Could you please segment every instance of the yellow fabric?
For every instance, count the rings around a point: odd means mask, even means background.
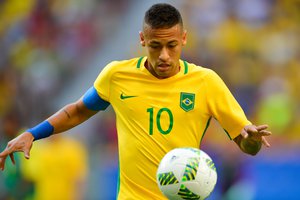
[[[129,199],[165,199],[159,190],[156,181],[156,170],[160,161],[165,154],[172,149],[178,147],[199,147],[208,122],[211,116],[217,119],[224,128],[228,131],[230,138],[236,137],[245,125],[250,124],[240,107],[223,82],[216,73],[211,70],[189,63],[187,72],[183,61],[180,61],[180,72],[174,76],[166,79],[157,79],[143,66],[147,58],[145,56],[138,67],[139,58],[122,61],[115,61],[107,65],[95,81],[94,86],[101,98],[111,103],[116,114],[119,146],[120,184],[118,199],[122,200]],[[191,101],[187,102],[187,105],[194,105],[191,110],[186,111],[180,106],[182,104],[181,93],[185,93],[194,94],[195,98]]]
[[[72,200],[77,199],[81,189],[80,182],[84,181],[87,174],[87,153],[85,147],[75,139],[59,136],[53,136],[48,140],[35,142],[31,151],[31,156],[29,161],[24,160],[21,166],[24,176],[35,183],[35,194],[34,199],[39,200],[51,200],[55,199]]]

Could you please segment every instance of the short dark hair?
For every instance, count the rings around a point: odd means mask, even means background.
[[[146,24],[155,29],[162,28],[170,28],[178,24],[182,27],[183,27],[183,23],[182,18],[180,13],[176,8],[169,4],[163,3],[159,3],[151,6],[146,12],[144,18],[144,26]]]

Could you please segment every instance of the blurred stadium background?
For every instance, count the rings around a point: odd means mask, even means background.
[[[141,28],[143,15],[146,9],[154,3],[161,2],[170,2],[181,10],[188,33],[188,45],[184,49],[182,58],[199,65],[214,69],[225,81],[253,123],[258,124],[268,123],[273,134],[270,140],[272,147],[268,149],[264,148],[257,156],[253,157],[242,154],[235,145],[231,142],[218,124],[213,121],[205,136],[201,148],[215,160],[219,177],[215,191],[209,199],[240,200],[299,199],[300,161],[300,104],[300,0],[191,0],[187,1],[119,0],[89,0],[85,1],[73,0],[60,1],[56,0],[0,0],[0,7],[0,142],[0,149],[4,149],[7,142],[23,130],[40,122],[64,105],[76,100],[90,87],[100,71],[109,61],[141,56],[144,52],[139,43],[138,32]],[[7,161],[7,169],[0,173],[0,200],[29,199],[47,200],[88,199],[110,200],[116,197],[118,167],[117,146],[114,113],[109,109],[67,133],[34,143],[30,161],[26,161],[21,154],[17,154],[17,166],[13,166]]]

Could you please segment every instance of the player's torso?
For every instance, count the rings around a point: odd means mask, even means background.
[[[150,187],[144,188],[154,193],[147,195],[152,196],[159,194],[155,178],[156,169],[160,160],[165,153],[176,147],[182,146],[199,147],[200,142],[210,117],[207,106],[205,94],[205,88],[201,79],[201,73],[195,68],[200,68],[193,65],[189,65],[181,60],[181,71],[176,75],[166,79],[158,79],[151,75],[143,65],[146,58],[140,60],[140,65],[127,66],[118,71],[112,76],[110,90],[110,102],[116,112],[120,158],[121,188],[120,195],[126,196],[126,191],[122,191],[122,187],[135,187],[135,184],[146,185]]]

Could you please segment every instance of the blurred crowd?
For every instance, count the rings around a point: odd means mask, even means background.
[[[87,1],[69,0],[60,1],[56,0],[0,0],[0,7],[0,95],[0,144],[1,152],[5,147],[7,142],[18,135],[21,131],[47,118],[54,112],[52,103],[61,91],[62,86],[72,80],[74,76],[85,69],[85,64],[97,49],[101,48],[106,38],[116,29],[121,18],[127,10],[129,1],[123,1],[91,0]],[[5,173],[0,173],[0,200],[15,199],[55,199],[59,200],[76,199],[85,199],[84,191],[88,174],[87,170],[89,166],[86,145],[73,138],[56,136],[48,140],[36,143],[32,151],[33,155],[29,162],[24,161],[22,154],[16,154],[17,166],[13,166],[8,160]]]
[[[126,9],[126,1],[122,1],[118,2],[114,1],[96,0],[85,1],[69,0],[64,1],[50,0],[30,0],[26,1],[12,0],[2,0],[0,3],[0,34],[1,38],[0,49],[1,53],[0,62],[0,90],[1,94],[0,107],[0,116],[1,118],[12,109],[22,116],[22,122],[27,125],[32,125],[32,121],[49,115],[49,103],[48,99],[52,99],[59,94],[61,86],[72,78],[76,73],[80,73],[85,68],[84,64],[92,52],[102,47],[101,45],[110,32],[114,30],[119,19]],[[109,20],[106,19],[109,14]]]
[[[184,9],[184,13],[186,25],[189,32],[188,45],[183,56],[187,59],[206,67],[212,68],[219,73],[232,91],[244,109],[246,113],[255,124],[260,124],[265,123],[269,124],[274,135],[280,135],[280,140],[287,142],[282,144],[297,143],[299,146],[300,116],[300,93],[299,95],[300,84],[300,2],[288,0],[230,0],[226,1],[218,0],[204,0],[200,1],[195,0],[191,1],[184,1],[181,3]]]
[[[184,20],[184,25],[188,31],[188,42],[181,57],[190,62],[213,69],[221,76],[239,102],[252,122],[256,124],[268,123],[273,134],[271,144],[277,149],[267,151],[273,153],[289,148],[299,150],[300,138],[300,63],[300,1],[294,0],[191,0],[173,2],[181,10]],[[110,33],[118,28],[120,20],[128,11],[128,7],[136,1],[132,0],[120,0],[116,1],[96,0],[83,1],[75,0],[60,1],[56,0],[0,0],[0,95],[0,146],[2,151],[8,141],[20,133],[22,129],[30,127],[53,113],[51,101],[61,92],[61,87],[87,67],[83,64],[100,48]],[[95,183],[103,183],[103,185],[87,189],[91,195],[78,194],[77,199],[99,196],[99,188],[116,183],[117,165],[117,145],[112,111],[105,113],[95,128],[100,133],[95,133],[93,140],[88,142],[92,147],[87,148],[83,145],[72,140],[66,143],[74,144],[74,151],[81,155],[80,159],[88,159],[87,151],[92,152],[86,166],[74,164],[81,173],[72,173],[80,184],[73,187],[83,189],[82,184]],[[31,171],[37,166],[15,167],[8,165],[8,172],[0,174],[0,199],[33,199],[38,184]],[[234,181],[244,175],[238,170],[238,166],[243,166],[243,160],[235,160],[235,165],[231,165],[233,156],[241,153],[236,150],[228,150],[229,157],[222,157],[222,151],[233,145],[219,135],[225,135],[217,124],[213,121],[203,142],[203,147],[221,157],[219,168],[225,170],[221,193],[225,193]],[[104,199],[114,199],[110,191],[116,191],[112,186]],[[56,138],[48,141],[55,142],[57,149],[62,139]],[[69,156],[69,163],[80,163],[74,158]],[[96,174],[100,162],[103,170]],[[224,199],[233,199],[230,192]],[[102,159],[94,151],[101,151]],[[88,173],[95,175],[88,180]],[[70,165],[63,167],[71,169]],[[103,150],[102,144],[106,144]]]

